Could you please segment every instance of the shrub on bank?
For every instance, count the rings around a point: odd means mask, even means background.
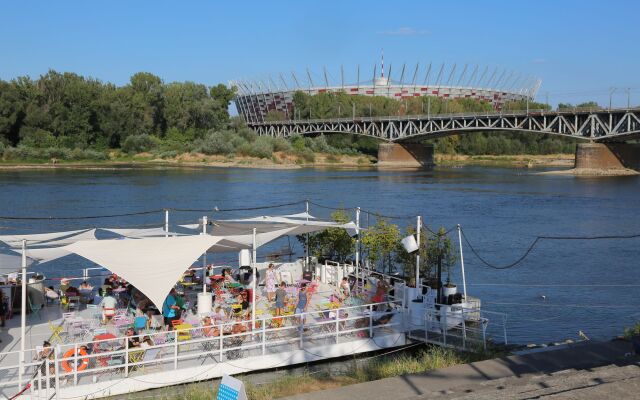
[[[122,145],[122,151],[129,154],[132,154],[150,151],[157,145],[151,136],[146,134],[142,134],[140,135],[136,135],[128,136],[125,140]]]

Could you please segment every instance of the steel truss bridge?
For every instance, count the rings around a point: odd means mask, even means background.
[[[260,135],[266,135],[274,137],[288,137],[294,135],[312,135],[334,133],[348,133],[368,136],[391,142],[410,141],[414,139],[432,138],[472,132],[526,132],[538,134],[552,134],[597,142],[622,141],[640,138],[640,108],[623,108],[619,109],[573,109],[556,111],[536,110],[505,112],[376,117],[358,117],[331,119],[297,120],[251,123],[247,124]]]

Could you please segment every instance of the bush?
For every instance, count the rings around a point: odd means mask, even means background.
[[[314,152],[310,149],[309,148],[305,148],[302,150],[298,150],[293,153],[300,158],[303,161],[307,163],[311,163],[315,162],[315,156]]]
[[[146,134],[136,135],[128,136],[125,140],[122,145],[122,150],[129,154],[139,153],[149,151],[155,147],[155,143],[152,137]]]
[[[274,150],[274,146],[272,138],[265,136],[263,136],[258,138],[253,142],[252,147],[251,156],[262,158],[270,158],[272,155]]]
[[[292,149],[291,143],[287,140],[283,138],[275,138],[273,141],[274,151],[281,152],[290,152]]]
[[[235,148],[232,139],[227,132],[214,132],[208,134],[200,143],[196,151],[209,155],[213,155],[230,154],[234,152]]]

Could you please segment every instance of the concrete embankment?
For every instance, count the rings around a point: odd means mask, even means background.
[[[391,378],[289,397],[290,400],[341,400],[364,399],[372,400],[401,399],[485,399],[520,399],[547,396],[551,398],[602,398],[636,399],[640,388],[640,357],[628,355],[633,350],[629,342],[617,340],[610,342],[583,342],[560,349],[488,360],[421,373]],[[598,394],[593,397],[589,393]]]

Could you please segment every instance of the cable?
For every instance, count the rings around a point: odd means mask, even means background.
[[[205,209],[180,209],[174,208],[170,210],[180,212],[219,212],[244,211],[250,211],[257,210],[278,208],[297,205],[305,202],[303,201],[296,201],[296,202],[281,204],[265,206],[261,206],[240,208],[218,209],[219,208]]]
[[[624,235],[596,236],[586,236],[582,237],[576,236],[537,236],[522,256],[512,263],[504,266],[497,266],[486,261],[474,248],[467,237],[464,230],[461,229],[462,236],[472,252],[485,266],[498,270],[507,269],[517,266],[520,263],[528,256],[537,244],[539,242],[543,240],[591,240],[614,239],[628,239],[639,238],[640,234]]]
[[[129,213],[104,215],[90,216],[64,217],[55,217],[51,216],[47,217],[24,217],[4,216],[0,216],[0,220],[71,220],[94,219],[120,217],[143,215],[146,215],[161,212],[165,210],[148,210],[150,211],[145,211]]]

